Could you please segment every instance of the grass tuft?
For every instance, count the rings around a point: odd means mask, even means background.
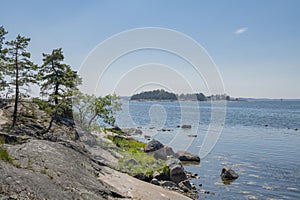
[[[10,156],[6,150],[7,149],[4,149],[1,145],[0,147],[0,159],[5,161],[11,164],[13,164],[13,160],[11,156]]]

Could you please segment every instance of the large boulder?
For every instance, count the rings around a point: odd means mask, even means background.
[[[234,180],[238,178],[239,176],[235,171],[228,167],[223,167],[222,171],[220,177],[221,175],[222,180]]]
[[[166,165],[168,166],[169,170],[169,176],[170,180],[178,184],[179,183],[187,179],[187,174],[186,176],[185,170],[183,166],[183,165],[180,160],[176,159],[169,159],[171,160],[167,160]]]
[[[154,157],[157,159],[167,160],[169,156],[170,157],[175,155],[175,154],[172,148],[167,146],[164,146],[164,147],[154,152]]]
[[[145,152],[153,152],[158,150],[164,147],[164,145],[160,142],[154,139],[152,140],[148,143],[147,144],[145,148],[144,149]]]
[[[197,154],[193,154],[185,151],[178,151],[175,155],[175,157],[179,159],[180,161],[193,162],[200,162],[200,158]]]

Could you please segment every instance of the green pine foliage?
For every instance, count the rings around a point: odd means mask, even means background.
[[[64,63],[63,64],[64,57],[63,52],[61,48],[57,49],[54,49],[51,54],[43,54],[43,65],[39,67],[38,80],[40,81],[41,91],[41,95],[49,97],[49,102],[54,102],[57,106],[59,103],[59,101],[71,95],[72,97],[72,92],[78,90],[77,87],[81,82],[81,81],[76,71],[72,70],[70,66]]]
[[[43,132],[48,132],[51,128],[54,120],[58,121],[64,117],[68,118],[72,118],[72,99],[74,95],[78,90],[78,85],[82,82],[78,75],[76,71],[72,70],[70,66],[64,63],[63,64],[64,57],[63,52],[61,48],[57,49],[54,49],[51,54],[43,54],[43,65],[39,67],[38,78],[39,83],[41,92],[41,96],[48,98],[48,105],[44,107],[45,111],[51,116],[51,119],[48,128]]]
[[[22,93],[22,89],[27,89],[23,87],[25,86],[29,87],[31,83],[36,83],[36,76],[35,71],[37,68],[37,66],[33,64],[30,60],[31,55],[26,49],[28,46],[30,38],[23,37],[20,35],[18,35],[15,40],[10,41],[6,42],[7,48],[7,54],[6,75],[10,75],[10,80],[8,84],[14,92],[14,97],[15,101],[14,104],[13,121],[12,125],[13,127],[17,124],[18,111],[18,107],[19,101],[21,97],[26,97],[27,92]]]
[[[73,125],[73,115],[75,112],[76,121],[80,123],[85,129],[90,130],[98,126],[99,119],[108,124],[113,125],[115,121],[113,115],[115,111],[120,109],[120,105],[118,102],[119,97],[115,95],[108,95],[104,97],[97,97],[93,95],[83,94],[79,92],[78,87],[81,83],[81,79],[77,73],[68,64],[64,63],[64,56],[61,48],[55,49],[49,54],[42,54],[43,58],[43,63],[40,67],[30,61],[31,54],[26,50],[31,39],[18,35],[14,40],[5,42],[5,36],[7,33],[3,26],[0,26],[0,84],[1,98],[14,100],[12,127],[18,126],[22,122],[19,118],[21,117],[20,106],[21,100],[30,100],[25,98],[30,97],[28,92],[33,84],[37,84],[40,88],[40,98],[33,98],[32,102],[37,104],[40,108],[50,116],[44,121],[49,123],[48,128],[42,132],[45,133],[51,129],[53,122],[65,122],[70,125]],[[22,116],[34,118],[29,112],[25,112]],[[73,105],[78,108],[73,113]]]

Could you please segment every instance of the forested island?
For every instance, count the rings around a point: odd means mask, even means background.
[[[160,89],[160,90],[147,91],[136,94],[132,96],[131,96],[130,100],[145,101],[193,101],[215,101],[230,100],[230,96],[226,95],[226,94],[206,96],[202,93],[184,94],[180,94],[180,95]]]

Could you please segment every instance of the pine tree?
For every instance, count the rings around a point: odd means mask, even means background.
[[[43,65],[39,68],[38,79],[40,83],[41,89],[41,96],[48,96],[49,108],[49,113],[51,116],[51,120],[47,129],[45,132],[48,132],[51,128],[52,124],[54,120],[58,120],[59,117],[72,117],[72,99],[74,92],[78,91],[77,86],[82,82],[78,75],[76,71],[72,70],[70,66],[64,63],[63,62],[64,58],[63,53],[61,48],[58,49],[54,49],[51,54],[43,54]]]
[[[49,96],[49,102],[54,102],[56,106],[59,104],[59,100],[65,97],[65,94],[69,94],[71,92],[68,90],[77,90],[77,86],[80,84],[80,80],[78,76],[76,71],[73,71],[69,65],[62,63],[64,59],[63,53],[61,48],[57,49],[54,49],[51,54],[43,54],[43,64],[40,68],[39,73],[39,79],[41,82],[41,96]]]
[[[5,86],[6,86],[6,82],[4,78],[5,74],[5,68],[6,70],[5,61],[5,55],[6,53],[4,49],[3,48],[3,44],[5,37],[5,36],[7,33],[2,25],[0,28],[0,91],[4,90]]]
[[[10,75],[11,79],[9,85],[13,86],[15,95],[14,97],[15,101],[14,103],[13,120],[12,126],[14,127],[16,125],[18,114],[18,107],[19,101],[22,95],[27,95],[24,93],[22,93],[21,89],[24,89],[23,86],[30,86],[30,84],[36,82],[36,77],[34,73],[38,66],[35,65],[29,60],[31,56],[29,52],[26,51],[30,40],[30,38],[26,38],[18,35],[15,40],[10,41],[6,42],[7,48],[7,75]]]

